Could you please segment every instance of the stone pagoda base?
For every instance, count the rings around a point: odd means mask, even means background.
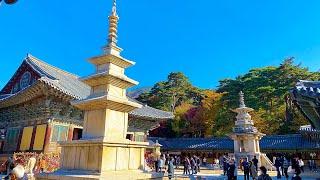
[[[138,170],[115,171],[112,171],[104,173],[103,175],[95,172],[76,170],[60,170],[56,172],[49,174],[41,174],[37,176],[37,180],[103,180],[107,179],[124,180],[136,180],[157,179],[162,179],[163,175],[162,173],[154,173],[146,172]]]
[[[146,172],[143,171],[145,164],[145,150],[148,145],[148,142],[138,142],[127,140],[123,140],[123,142],[116,142],[100,140],[93,140],[81,140],[61,143],[62,150],[61,155],[61,169],[54,173],[50,174],[42,174],[37,177],[37,179],[59,179],[63,180],[72,179],[123,179],[148,179],[156,177],[160,177],[159,175]]]

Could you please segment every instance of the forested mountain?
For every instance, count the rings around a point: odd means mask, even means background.
[[[306,68],[294,64],[293,57],[284,61],[278,66],[271,66],[260,68],[251,69],[247,74],[240,75],[234,79],[226,79],[220,80],[218,88],[214,90],[208,90],[200,89],[192,85],[187,77],[181,72],[170,73],[166,81],[156,83],[150,91],[142,94],[138,97],[139,100],[151,106],[165,110],[175,112],[175,119],[168,123],[168,128],[172,131],[171,136],[189,136],[193,137],[216,136],[221,136],[231,132],[235,118],[235,114],[230,110],[238,107],[239,91],[244,91],[247,106],[256,109],[251,114],[259,130],[264,133],[269,134],[277,134],[292,133],[297,131],[300,125],[309,124],[306,120],[295,107],[291,101],[289,91],[296,83],[299,79],[310,80],[320,80],[320,72],[311,72]]]
[[[127,94],[128,96],[135,99],[139,97],[141,94],[149,92],[151,89],[151,87],[141,87],[143,88],[131,89],[127,92]]]

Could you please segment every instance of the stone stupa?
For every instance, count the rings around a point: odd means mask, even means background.
[[[259,161],[259,166],[263,165],[267,167],[268,169],[272,169],[272,164],[268,157],[260,151],[260,146],[259,142],[265,134],[259,132],[255,126],[253,121],[250,116],[249,112],[253,111],[253,109],[246,106],[244,100],[244,94],[241,90],[239,94],[240,98],[239,99],[240,103],[239,107],[232,111],[237,113],[235,124],[233,128],[233,133],[228,136],[234,140],[234,157],[239,164],[240,158],[246,158],[251,161],[255,155]]]

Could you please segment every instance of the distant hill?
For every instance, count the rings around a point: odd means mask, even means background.
[[[135,99],[139,97],[140,95],[141,94],[147,92],[149,92],[151,89],[151,87],[140,87],[142,88],[133,89],[128,91],[127,95],[130,97]]]

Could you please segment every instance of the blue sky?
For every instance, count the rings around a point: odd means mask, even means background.
[[[124,49],[122,54],[125,58],[135,61],[136,65],[127,70],[127,75],[140,82],[140,87],[151,86],[156,82],[165,79],[169,72],[176,71],[182,71],[189,77],[194,85],[204,88],[215,88],[218,84],[218,80],[225,78],[232,78],[240,74],[246,73],[250,68],[272,65],[278,65],[284,58],[292,56],[296,57],[296,62],[308,67],[314,71],[320,69],[320,1],[312,1],[280,0],[261,1],[251,0],[146,0],[118,0],[119,28],[119,46]],[[0,87],[4,86],[20,64],[28,52],[49,63],[78,75],[83,76],[93,73],[93,67],[87,62],[88,58],[102,53],[101,47],[106,44],[106,40],[108,24],[107,18],[111,7],[111,0],[77,1],[57,1],[19,0],[16,4],[9,6],[4,4],[0,6]]]

